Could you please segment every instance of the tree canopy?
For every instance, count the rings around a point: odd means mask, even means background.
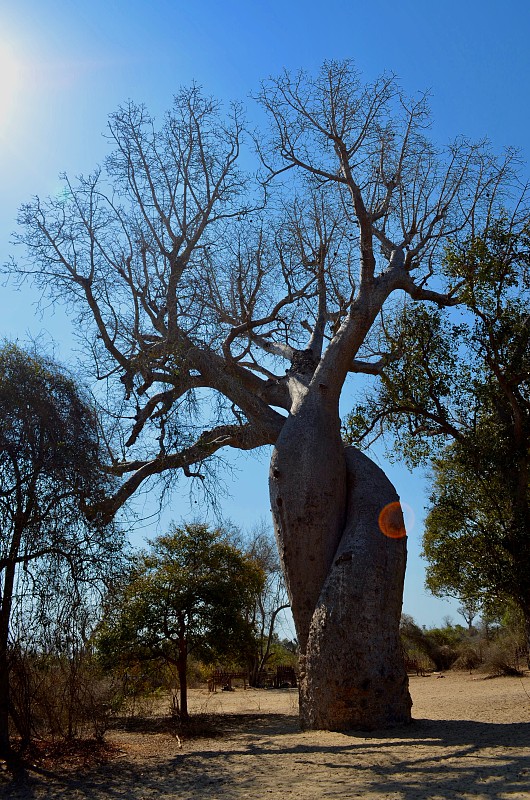
[[[124,424],[113,428],[111,457],[114,474],[124,480],[108,511],[115,511],[145,480],[154,475],[203,474],[209,458],[226,446],[247,450],[275,442],[295,399],[287,379],[294,369],[311,376],[330,343],[342,341],[343,361],[332,365],[339,390],[349,372],[377,372],[381,366],[376,342],[367,335],[388,297],[398,289],[417,299],[456,303],[456,291],[427,288],[448,239],[458,242],[486,224],[503,199],[518,167],[513,151],[497,159],[484,142],[473,143],[461,138],[439,150],[425,136],[430,111],[425,97],[408,99],[392,74],[364,84],[350,62],[329,62],[316,77],[301,73],[265,82],[257,96],[270,121],[269,130],[255,135],[262,167],[259,183],[239,165],[246,142],[244,113],[236,104],[224,115],[220,105],[195,87],[180,90],[164,120],[158,125],[144,106],[129,103],[110,116],[108,134],[114,149],[101,168],[74,181],[64,175],[65,191],[56,197],[32,200],[20,209],[18,241],[26,247],[27,260],[20,259],[9,268],[22,278],[29,276],[52,297],[68,304],[78,318],[98,376],[108,384],[109,398]]]
[[[160,536],[151,542],[148,550],[135,559],[129,578],[122,587],[111,595],[106,617],[97,636],[98,648],[104,660],[112,664],[118,659],[159,659],[176,667],[180,686],[180,713],[184,719],[188,717],[186,672],[188,655],[192,654],[209,664],[223,656],[236,656],[245,659],[247,652],[253,648],[254,628],[249,619],[265,582],[264,574],[258,563],[242,552],[228,540],[226,533],[199,523],[173,527],[167,535]]]
[[[450,279],[462,282],[459,297],[469,313],[456,321],[441,310],[435,313],[423,307],[406,308],[396,328],[396,361],[387,368],[383,385],[349,419],[349,437],[368,438],[380,432],[391,432],[396,438],[398,448],[412,464],[432,458],[433,484],[424,539],[424,552],[428,561],[427,586],[436,593],[449,593],[465,599],[509,597],[524,611],[530,631],[530,530],[528,526],[530,494],[530,317],[528,313],[530,252],[527,224],[513,230],[504,218],[486,232],[458,248],[449,247],[444,265]]]

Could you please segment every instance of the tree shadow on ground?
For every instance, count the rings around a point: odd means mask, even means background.
[[[95,768],[68,775],[60,772],[28,775],[25,780],[3,786],[9,791],[4,796],[14,799],[47,798],[58,800],[146,800],[152,798],[183,800],[209,798],[223,800],[261,799],[269,793],[296,798],[349,798],[357,795],[414,800],[460,798],[471,795],[480,798],[530,798],[530,723],[505,724],[454,720],[419,720],[411,725],[388,732],[311,733],[297,734],[297,720],[289,715],[249,715],[223,715],[224,734],[214,743],[196,739],[171,756],[151,755],[140,761],[128,760],[127,755]]]
[[[139,716],[123,719],[114,720],[110,727],[111,730],[119,730],[132,733],[151,734],[166,733],[172,735],[178,734],[183,740],[220,737],[233,733],[241,733],[245,731],[260,731],[279,735],[299,730],[297,717],[291,715],[267,713],[211,713],[192,714],[187,722],[182,722],[177,718],[169,715],[145,717]]]

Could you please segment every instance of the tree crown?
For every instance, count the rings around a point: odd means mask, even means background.
[[[262,170],[261,184],[254,184],[238,165],[245,132],[240,108],[234,106],[227,115],[195,86],[181,91],[160,127],[143,107],[128,103],[109,118],[109,135],[114,148],[103,168],[73,181],[65,177],[66,191],[59,198],[35,199],[21,208],[17,240],[25,246],[29,259],[9,267],[22,279],[29,276],[56,298],[67,299],[77,314],[99,377],[107,382],[109,401],[123,425],[114,427],[109,456],[112,471],[123,483],[106,509],[110,515],[146,480],[157,475],[204,476],[206,463],[225,445],[245,450],[276,442],[288,412],[293,412],[306,394],[325,384],[329,404],[336,404],[348,373],[378,374],[388,361],[373,330],[394,292],[444,305],[457,302],[460,282],[453,288],[431,281],[448,240],[456,246],[488,225],[511,189],[518,167],[514,152],[495,158],[486,142],[472,143],[461,137],[445,149],[436,149],[426,136],[429,114],[425,97],[409,100],[391,74],[364,85],[350,62],[328,62],[317,76],[284,74],[263,84],[257,98],[269,117],[269,131],[255,135]]]
[[[192,652],[209,662],[222,654],[242,653],[251,642],[253,630],[246,620],[263,586],[264,576],[260,567],[230,542],[224,532],[198,523],[173,527],[169,533],[153,540],[147,550],[135,559],[129,578],[111,602],[108,614],[98,636],[98,647],[105,658],[112,658],[116,651],[125,657],[161,658],[175,664],[184,647],[186,655]]]

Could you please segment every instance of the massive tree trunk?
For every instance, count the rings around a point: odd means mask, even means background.
[[[287,420],[273,452],[270,476],[271,501],[279,549],[290,595],[300,648],[300,716],[302,728],[339,730],[384,728],[409,722],[411,704],[399,633],[406,555],[405,530],[398,497],[392,484],[373,462],[355,449],[342,446],[336,402],[328,402],[325,386],[312,386]]]

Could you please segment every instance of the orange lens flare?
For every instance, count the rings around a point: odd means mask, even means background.
[[[399,539],[406,536],[406,530],[401,507],[400,502],[392,502],[384,507],[381,511],[378,519],[379,527],[382,533],[389,538],[394,539]]]

